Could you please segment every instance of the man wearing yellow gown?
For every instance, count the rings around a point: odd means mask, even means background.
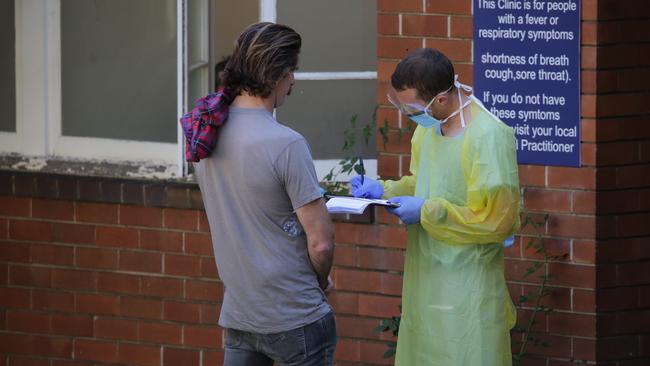
[[[401,60],[391,78],[388,98],[402,113],[418,124],[412,139],[410,174],[397,181],[377,181],[357,176],[351,179],[352,194],[358,197],[375,198],[383,197],[400,204],[399,208],[389,210],[408,225],[408,240],[404,272],[402,316],[397,345],[396,366],[503,366],[512,364],[509,331],[514,326],[516,314],[504,279],[503,242],[519,229],[519,190],[514,133],[511,129],[488,111],[479,100],[466,94],[471,88],[458,82],[451,63],[439,50],[419,49]]]

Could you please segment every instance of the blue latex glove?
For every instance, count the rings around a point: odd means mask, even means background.
[[[514,235],[505,239],[503,243],[504,248],[507,248],[513,245],[514,243]]]
[[[422,198],[411,196],[397,196],[399,197],[394,197],[388,200],[391,202],[400,204],[400,207],[394,208],[386,208],[389,212],[399,217],[401,221],[409,225],[411,224],[415,224],[420,222],[420,214],[423,203],[426,201]]]
[[[382,184],[375,180],[364,176],[363,185],[361,176],[355,176],[350,179],[351,194],[355,197],[359,197],[373,199],[378,199],[382,197],[384,190]]]

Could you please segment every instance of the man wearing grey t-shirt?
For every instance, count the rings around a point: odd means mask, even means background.
[[[221,75],[223,94],[231,98],[227,120],[220,130],[216,146],[209,157],[196,164],[195,169],[210,226],[217,268],[226,289],[219,322],[226,330],[224,365],[332,365],[336,339],[335,319],[325,294],[330,284],[328,279],[333,257],[334,230],[320,191],[308,145],[302,135],[275,121],[273,109],[280,106],[291,90],[301,44],[301,37],[289,27],[271,23],[258,23],[250,26],[237,38],[234,50]]]

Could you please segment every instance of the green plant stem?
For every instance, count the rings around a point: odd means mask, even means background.
[[[534,306],[532,315],[527,324],[524,334],[524,339],[519,351],[518,356],[519,358],[523,357],[535,319],[537,313],[539,312],[541,303],[545,288],[548,282],[548,276],[544,274],[542,283],[538,292]],[[546,272],[548,269],[548,256],[545,251],[544,256],[544,266]]]

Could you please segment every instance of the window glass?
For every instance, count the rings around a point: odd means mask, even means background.
[[[259,10],[260,4],[260,0],[239,0],[235,1],[229,0],[216,0],[213,4],[213,15],[211,19],[213,23],[214,51],[213,49],[214,60],[217,62],[232,52],[234,42],[245,27],[259,21],[260,14]]]
[[[301,52],[300,71],[308,72],[323,71],[374,71],[376,67],[376,0],[277,0],[277,21],[292,27],[302,36],[303,44]]]
[[[94,137],[175,143],[177,138],[176,27],[176,0],[61,0],[62,106],[62,133],[66,136]]]
[[[15,109],[16,105],[15,94],[15,41],[14,0],[0,0],[0,131],[7,132],[16,132],[16,122]]]
[[[188,34],[187,40],[188,44],[188,109],[193,108],[195,100],[209,93],[209,71],[210,67],[208,39],[209,33],[209,21],[208,0],[188,0],[187,20]]]
[[[367,146],[363,140],[361,130],[363,126],[372,121],[372,117],[376,102],[376,80],[344,80],[302,81],[298,80],[295,84],[291,94],[285,100],[284,105],[277,109],[277,118],[282,123],[301,133],[307,140],[311,146],[313,159],[339,159],[343,157],[344,131],[351,127],[350,120],[357,114],[357,125],[358,131],[355,145],[351,155],[360,155],[365,158],[372,158],[376,157],[374,130]]]

